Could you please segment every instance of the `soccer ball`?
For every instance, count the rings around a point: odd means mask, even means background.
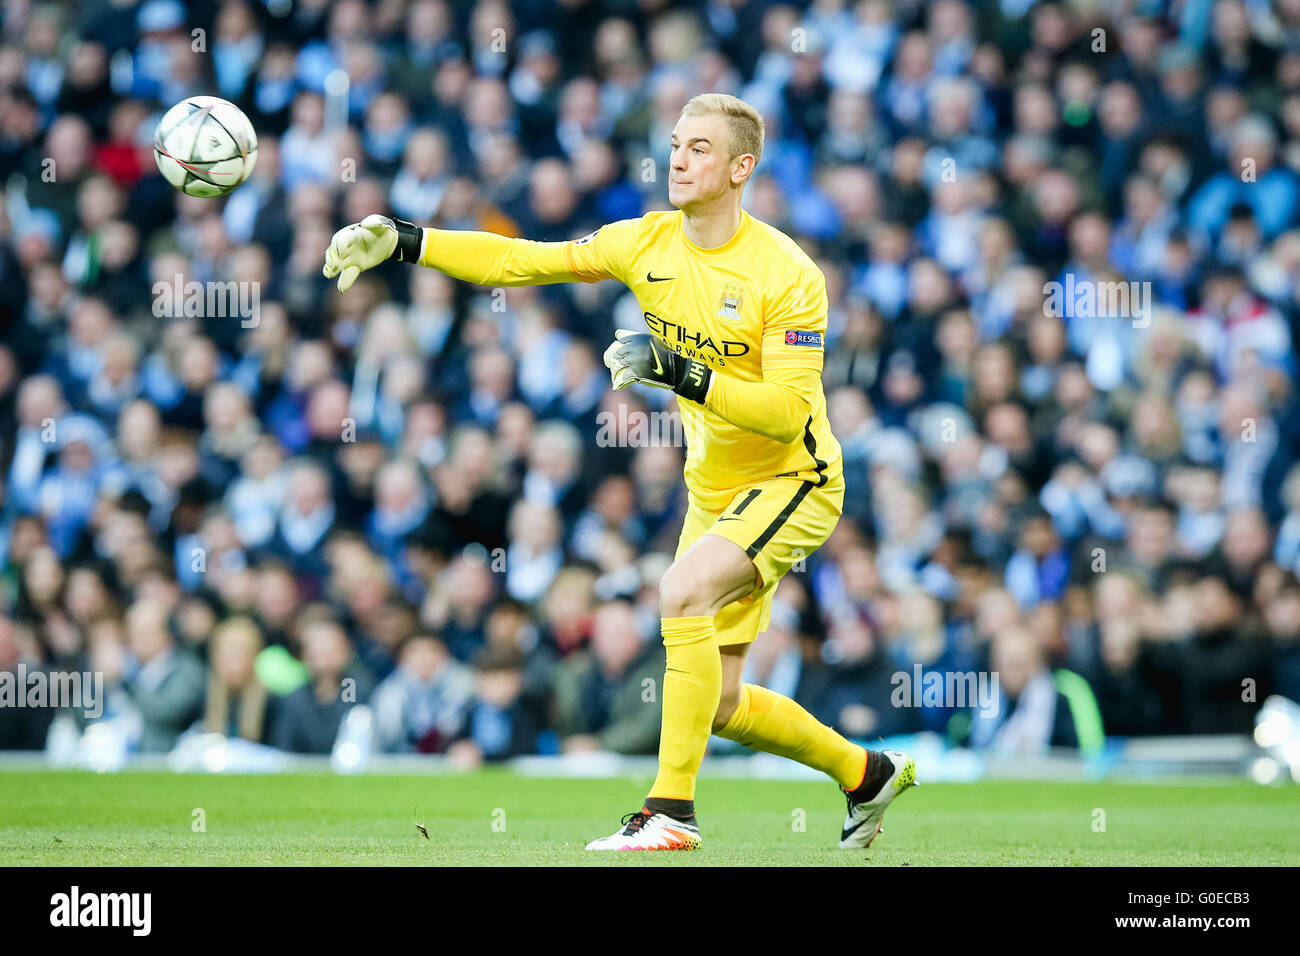
[[[227,194],[244,182],[252,172],[257,158],[257,138],[251,122],[240,109],[228,101],[217,97],[197,95],[188,98],[169,109],[158,124],[154,139],[154,157],[160,172],[178,190],[195,197],[215,197]]]

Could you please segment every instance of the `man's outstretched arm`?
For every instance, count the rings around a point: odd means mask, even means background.
[[[538,242],[506,237],[486,232],[433,229],[373,214],[336,232],[326,253],[323,273],[328,279],[337,276],[340,292],[348,290],[360,273],[392,258],[433,268],[460,280],[488,286],[518,286],[580,281],[589,282],[607,278],[622,279],[621,264],[635,232],[635,220],[624,220],[604,227],[585,238],[570,242]]]

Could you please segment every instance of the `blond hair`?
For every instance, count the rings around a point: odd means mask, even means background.
[[[681,112],[681,116],[720,115],[727,120],[729,135],[730,159],[747,153],[755,156],[755,166],[761,157],[764,142],[765,128],[762,117],[753,106],[734,96],[722,93],[704,93],[694,97],[686,103]]]
[[[232,689],[226,686],[218,673],[216,662],[228,644],[242,644],[255,658],[264,646],[262,634],[255,621],[243,615],[230,618],[215,627],[209,640],[209,655],[210,669],[204,729],[210,733],[227,734]],[[239,737],[254,742],[261,742],[267,703],[267,690],[256,675],[242,692],[237,720]]]

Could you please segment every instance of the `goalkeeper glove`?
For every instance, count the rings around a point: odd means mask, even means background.
[[[712,369],[705,363],[680,356],[650,334],[619,329],[616,333],[616,339],[604,353],[604,362],[611,372],[613,389],[621,390],[634,382],[672,390],[687,399],[703,405],[711,383]]]
[[[411,223],[372,213],[360,222],[349,225],[335,233],[325,256],[323,275],[327,278],[339,276],[337,285],[340,292],[345,292],[353,285],[360,273],[392,258],[402,261],[417,261],[420,253],[423,230]]]

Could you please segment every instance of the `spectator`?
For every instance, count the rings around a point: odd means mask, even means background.
[[[282,750],[298,753],[327,754],[331,752],[344,717],[352,707],[367,700],[371,688],[367,677],[351,668],[352,651],[345,630],[336,623],[325,619],[317,619],[304,626],[301,636],[301,655],[309,676],[309,682],[291,693],[283,702],[273,732],[273,745]]]
[[[1047,747],[1074,747],[1078,745],[1078,736],[1068,699],[1058,691],[1046,663],[1044,651],[1031,634],[1022,629],[999,632],[993,641],[991,669],[999,677],[998,690],[994,708],[975,714],[972,724],[971,745],[1006,755],[1030,755],[1044,752]]]
[[[576,652],[560,664],[555,673],[555,725],[565,752],[600,750],[626,754],[652,754],[657,747],[660,713],[656,698],[663,671],[663,652],[658,643],[642,641],[631,605],[623,600],[604,604],[594,612],[590,649]]]
[[[1008,561],[1006,573],[1006,585],[1023,608],[1031,608],[1045,600],[1056,600],[1062,596],[1070,571],[1068,553],[1061,543],[1050,516],[1043,511],[1031,515],[1024,520],[1019,535],[1020,545]]]
[[[50,723],[55,713],[49,708],[39,708],[6,706],[0,708],[0,750],[40,750],[44,748]],[[0,674],[4,674],[9,681],[17,682],[20,664],[25,664],[29,672],[40,668],[40,663],[24,653],[18,625],[11,619],[0,617]]]
[[[538,752],[546,716],[544,709],[538,707],[536,697],[530,694],[526,679],[523,654],[509,647],[489,646],[475,660],[475,694],[470,716],[467,738],[458,745],[461,759],[470,756],[475,760],[499,760]]]
[[[828,638],[822,649],[822,656],[827,664],[820,687],[810,689],[809,710],[821,720],[846,736],[857,740],[920,730],[920,716],[915,709],[895,706],[891,697],[897,686],[891,679],[897,668],[883,651],[878,632],[866,609],[840,612],[830,623]]]
[[[167,610],[156,600],[140,599],[127,609],[126,626],[131,654],[125,683],[132,707],[139,715],[142,724],[137,749],[143,753],[169,752],[179,736],[202,714],[205,679],[203,666],[185,651],[178,648],[168,629]]]
[[[441,640],[431,634],[417,633],[404,640],[398,653],[396,670],[376,687],[373,702],[379,746],[389,752],[442,753],[462,734],[468,719],[473,691],[474,677],[470,670],[452,657]]]
[[[263,647],[262,638],[254,622],[250,618],[234,617],[222,622],[213,632],[210,644],[210,672],[203,726],[206,731],[262,744],[268,743],[274,719],[274,697],[269,693],[255,672],[255,662]]]

